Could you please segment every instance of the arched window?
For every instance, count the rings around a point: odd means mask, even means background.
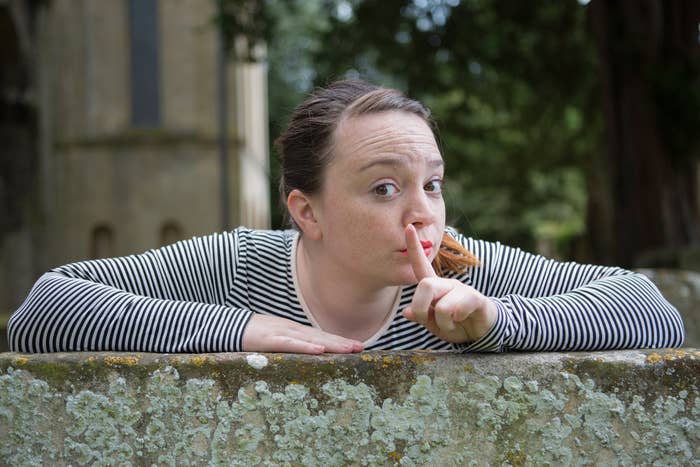
[[[161,227],[160,232],[160,246],[163,246],[171,244],[183,239],[183,230],[179,223],[173,220],[169,220],[164,222]]]
[[[112,227],[106,224],[99,224],[93,228],[91,238],[91,258],[95,259],[112,257],[115,256],[115,248],[114,231]]]

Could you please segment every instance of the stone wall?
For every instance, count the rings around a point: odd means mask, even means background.
[[[237,354],[175,355],[104,353],[34,355],[0,354],[0,462],[9,465],[65,464],[135,465],[428,465],[599,465],[698,465],[700,461],[700,350],[688,349],[580,353],[465,355],[419,352],[386,352],[314,357],[279,354]]]
[[[650,278],[663,294],[666,299],[676,307],[683,317],[686,334],[684,346],[700,348],[700,273],[694,271],[663,269],[642,269],[637,270]]]

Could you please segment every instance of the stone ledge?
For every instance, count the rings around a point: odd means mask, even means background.
[[[127,353],[0,354],[0,463],[17,464],[256,465],[406,465],[445,464],[474,465],[654,464],[697,465],[700,461],[700,349],[674,349],[584,353],[455,354],[432,352],[376,352],[353,355],[224,354],[178,355]]]

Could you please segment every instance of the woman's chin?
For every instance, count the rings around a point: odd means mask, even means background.
[[[403,271],[391,280],[391,285],[405,286],[412,285],[416,284],[418,282],[412,269],[410,267],[408,271]]]

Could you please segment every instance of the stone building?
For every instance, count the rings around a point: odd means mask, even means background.
[[[223,199],[219,152],[217,64],[219,37],[213,22],[216,14],[216,2],[203,0],[120,0],[100,1],[50,0],[43,2],[0,0],[0,28],[7,39],[0,57],[0,70],[23,69],[24,82],[1,72],[3,90],[0,134],[26,135],[0,151],[4,174],[0,180],[1,215],[8,217],[0,225],[0,315],[12,310],[22,301],[33,281],[48,268],[77,260],[136,253],[181,239],[222,230],[227,216],[229,226],[243,225],[262,229],[269,226],[268,151],[266,70],[264,64],[226,62],[228,161],[229,188],[226,203]],[[9,109],[15,104],[28,108],[30,117],[22,124]]]

